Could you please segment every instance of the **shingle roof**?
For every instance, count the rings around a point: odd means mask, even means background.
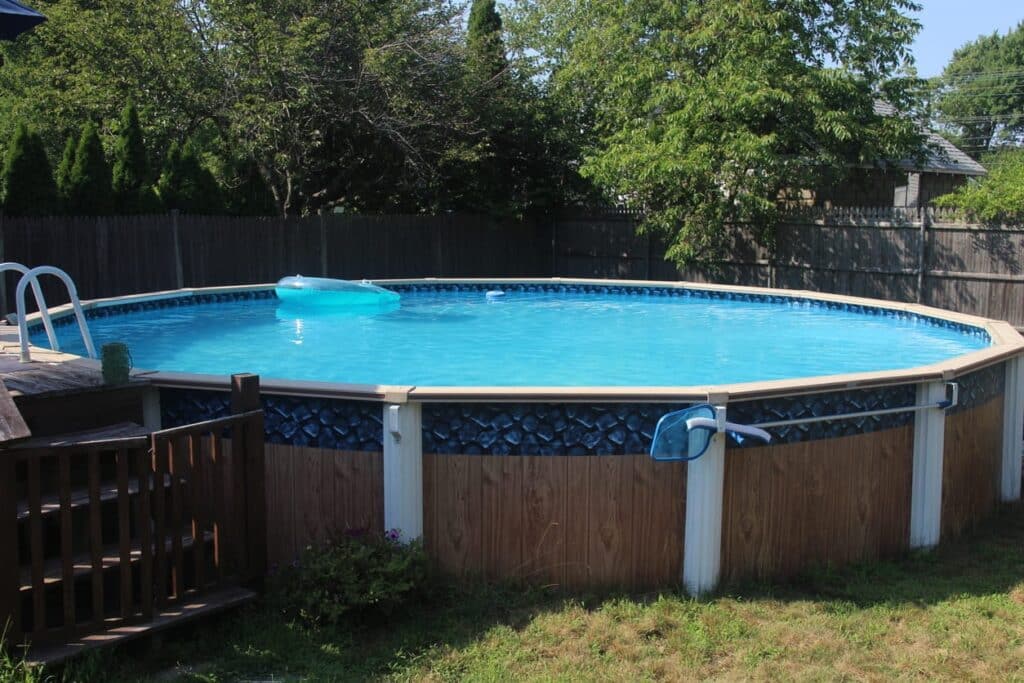
[[[910,159],[901,160],[895,163],[901,168],[910,171],[978,176],[986,175],[987,171],[983,166],[943,137],[922,127],[921,133],[925,135],[928,153],[923,162]],[[890,104],[877,99],[874,104],[875,113],[882,116],[897,116],[897,109]]]

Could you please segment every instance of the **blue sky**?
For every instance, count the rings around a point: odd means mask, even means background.
[[[1024,19],[1024,0],[919,0],[924,9],[916,16],[923,26],[912,48],[920,77],[929,77],[939,75],[952,56],[954,50],[981,35],[991,34],[994,30],[1004,34]]]

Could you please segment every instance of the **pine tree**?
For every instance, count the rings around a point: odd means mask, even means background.
[[[156,192],[162,204],[169,209],[180,209],[179,190],[181,183],[180,177],[181,169],[181,147],[177,141],[171,143],[164,161],[159,179],[156,185]]]
[[[468,23],[467,40],[471,65],[487,78],[491,78],[506,70],[507,63],[502,36],[502,20],[497,11],[495,0],[473,0]]]
[[[18,125],[15,135],[10,145],[0,177],[0,195],[5,211],[11,215],[45,215],[55,213],[57,208],[57,194],[51,167],[41,137],[32,131],[23,123]]]
[[[196,147],[192,141],[187,141],[183,146],[173,143],[169,150],[157,187],[157,192],[162,203],[169,209],[177,209],[186,213],[206,215],[215,215],[223,212],[224,206],[223,198],[216,180],[212,173],[203,165]]]
[[[136,214],[143,211],[143,190],[146,186],[148,174],[147,156],[135,103],[129,102],[122,111],[120,132],[115,146],[112,185],[117,210],[124,214]]]
[[[104,154],[97,127],[93,122],[87,122],[84,127],[75,154],[75,160],[70,178],[69,207],[71,213],[78,215],[106,215],[112,211],[113,197],[111,182],[111,171]]]
[[[71,177],[72,170],[74,165],[77,142],[74,135],[69,135],[64,148],[61,160],[57,168],[56,175],[56,185],[62,212],[67,212],[70,205]]]

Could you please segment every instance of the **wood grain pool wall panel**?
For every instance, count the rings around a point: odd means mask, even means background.
[[[685,500],[685,464],[653,462],[647,455],[613,456],[506,456],[425,454],[424,459],[425,540],[427,551],[444,570],[457,574],[520,579],[531,583],[579,588],[600,587],[640,588],[677,585],[681,578]]]
[[[1001,395],[976,407],[947,415],[944,446],[941,539],[945,540],[956,536],[975,525],[996,510],[1000,499],[1000,486],[1004,409],[1004,401]]]
[[[293,561],[307,545],[324,542],[334,535],[356,530],[378,533],[383,532],[383,457],[381,453],[301,447],[267,443],[265,452],[268,549],[269,563],[281,565]]]
[[[913,451],[913,433],[911,425],[892,429],[827,440],[727,450],[726,461],[722,542],[722,575],[724,580],[786,577],[814,565],[835,565],[898,554],[908,549]]]

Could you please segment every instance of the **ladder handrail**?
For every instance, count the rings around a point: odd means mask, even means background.
[[[51,348],[59,351],[59,346],[45,299],[38,280],[33,280],[31,284],[36,301],[38,306]],[[0,278],[6,271],[14,271],[23,276],[29,271],[28,267],[20,263],[14,262],[4,262],[0,264]]]
[[[96,359],[97,355],[74,282],[66,272],[53,266],[38,266],[24,273],[18,283],[16,293],[17,316],[19,328],[20,354],[21,362],[30,362],[29,338],[25,313],[25,291],[31,283],[34,294],[38,287],[38,276],[48,274],[56,276],[65,284],[86,348],[89,357]],[[43,304],[38,301],[44,322],[50,316]],[[60,350],[54,337],[51,347],[55,352]]]

